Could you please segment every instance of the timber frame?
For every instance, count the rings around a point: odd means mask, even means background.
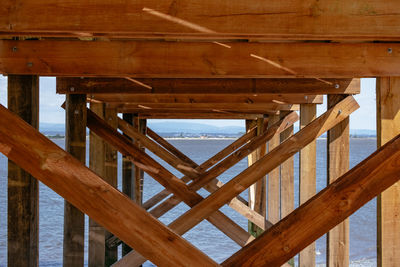
[[[63,266],[84,266],[84,214],[90,216],[88,266],[139,266],[148,259],[158,266],[289,266],[295,255],[299,254],[299,266],[315,267],[315,240],[327,233],[327,266],[349,266],[349,216],[374,197],[378,196],[378,267],[400,266],[400,238],[392,233],[400,233],[400,111],[400,3],[396,1],[333,0],[313,1],[293,0],[289,6],[285,1],[225,0],[181,1],[24,0],[3,2],[0,7],[0,73],[8,77],[8,109],[0,105],[0,152],[8,157],[8,266],[38,266],[38,179],[65,198],[63,254]],[[148,119],[245,119],[246,133],[199,165],[146,125]],[[377,77],[377,115],[378,151],[349,171],[349,116],[360,107],[353,96],[360,93],[360,78]],[[66,148],[62,149],[38,132],[39,75],[56,77],[58,94],[66,94]],[[180,237],[203,220],[207,220],[242,248],[220,264]],[[328,186],[316,195],[316,139],[327,132]],[[143,203],[143,198],[144,172],[166,188]],[[294,208],[294,155],[300,152],[300,208]],[[191,208],[167,226],[157,219],[182,202]],[[225,184],[218,177],[247,156],[248,167]],[[226,204],[249,221],[248,229],[244,229],[220,210]],[[122,193],[118,188],[118,153],[122,154]],[[181,178],[150,156],[149,151],[180,173]],[[317,117],[316,107],[324,102],[327,98],[328,111]],[[86,148],[86,129],[90,130],[90,148]],[[205,198],[196,192],[203,188],[210,193]],[[248,189],[250,198],[245,199],[239,194]],[[294,132],[294,124],[300,120],[300,131]],[[118,254],[118,245],[122,245],[122,259]],[[86,163],[86,149],[90,159]]]

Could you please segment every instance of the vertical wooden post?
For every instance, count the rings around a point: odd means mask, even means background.
[[[400,266],[400,183],[398,182],[378,196],[377,207],[377,247],[378,267]],[[397,77],[377,78],[377,89],[376,93],[377,107],[377,142],[378,148],[382,146],[400,132],[400,78]]]
[[[117,151],[94,133],[90,132],[90,168],[94,171],[112,186],[117,187]],[[108,248],[105,241],[112,235],[90,218],[89,220],[89,266],[110,266],[118,260],[117,247]],[[113,127],[117,129],[117,112],[115,109],[105,108],[104,104],[91,103],[91,110]]]
[[[38,266],[38,201],[39,195],[37,180],[11,161],[8,161],[8,260],[8,266]],[[34,127],[38,130],[39,118],[39,76],[30,76],[8,75],[8,108]],[[7,125],[3,125],[0,127],[7,127]]]
[[[253,210],[265,217],[266,217],[266,178],[264,177],[256,183],[249,187],[249,207]],[[264,144],[255,151],[248,156],[248,166],[251,166],[253,164],[263,156],[265,155],[266,149],[266,144]],[[246,129],[247,131],[256,125],[257,127],[257,135],[261,135],[264,130],[264,118],[259,119],[255,121],[246,120]],[[256,237],[257,237],[263,233],[262,229],[253,223],[249,221],[248,224],[248,229],[249,233]]]
[[[316,191],[316,139],[300,151],[299,160],[299,192],[299,201],[300,205],[304,203],[313,196],[315,195]],[[304,128],[308,124],[316,118],[316,104],[300,104],[300,129]],[[299,253],[299,267],[315,267],[315,242],[309,246]]]
[[[144,171],[139,168],[136,166],[134,166],[135,186],[134,190],[134,194],[135,202],[140,205],[142,204],[143,196],[143,187],[144,175]],[[134,116],[134,127],[138,129],[140,133],[145,134],[146,134],[146,131],[147,123],[146,119],[140,119],[136,116]],[[139,148],[140,146],[144,152],[145,149],[139,144]]]
[[[268,174],[268,220],[273,223],[277,223],[280,219],[280,169],[281,168],[277,167]],[[275,135],[268,143],[268,150],[270,151],[279,145],[280,141],[280,135]],[[271,115],[269,118],[269,125],[272,125],[279,121],[279,115]]]
[[[285,217],[294,210],[294,157],[291,157],[287,160],[281,164],[280,174],[281,178],[281,218]],[[294,129],[293,125],[280,134],[280,139],[281,144],[288,138],[293,135]],[[289,112],[285,112],[281,111],[281,118],[285,117]]]
[[[90,267],[103,266],[105,265],[105,232],[104,228],[96,223],[93,219],[89,218],[89,234],[88,263]],[[89,165],[92,170],[101,177],[105,177],[105,148],[104,141],[90,130],[89,141],[90,139],[89,161]],[[90,109],[100,117],[104,119],[104,104],[100,103],[90,103]]]
[[[85,165],[86,153],[86,95],[66,95],[66,151],[75,157]],[[64,209],[64,222],[63,265],[67,267],[83,266],[84,262],[84,231],[85,221],[84,214],[75,207],[66,201],[65,200]]]
[[[116,188],[117,184],[118,172],[117,174],[118,166],[118,154],[117,150],[107,143],[105,145],[105,174],[104,179],[111,185]],[[105,118],[106,122],[114,128],[117,129],[118,125],[118,114],[116,108],[105,108]],[[110,266],[118,260],[118,247],[116,246],[109,249],[106,245],[105,252],[105,266]],[[105,238],[106,240],[113,235],[107,231],[105,233]]]
[[[122,192],[128,196],[129,198],[134,199],[133,191],[134,187],[133,172],[133,165],[131,161],[124,156],[122,158]],[[123,115],[123,119],[130,124],[133,125],[133,114],[125,113]],[[124,256],[130,252],[133,249],[124,243],[122,243],[122,256]],[[124,134],[124,136],[130,139],[129,136],[128,136]]]
[[[328,185],[334,181],[349,170],[349,118],[347,118],[330,130],[328,131],[327,148],[328,159],[327,160],[327,171]],[[349,220],[347,219],[327,233],[327,267],[334,267],[349,266]],[[328,95],[328,108],[330,108],[337,103],[348,96],[346,95]]]

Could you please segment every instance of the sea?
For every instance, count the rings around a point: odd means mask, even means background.
[[[45,185],[40,184],[40,199],[39,207],[40,211],[39,226],[39,266],[53,267],[62,265],[63,229],[63,220],[64,200]],[[351,266],[376,266],[376,199],[373,199],[350,217],[350,256]],[[208,222],[203,221],[187,233],[183,237],[216,261],[221,262],[241,248]],[[199,164],[203,162],[234,141],[225,139],[210,140],[212,139],[190,140],[170,140],[171,143]],[[0,154],[0,267],[6,266],[7,262],[7,158]],[[350,167],[354,166],[360,162],[376,150],[376,138],[351,138],[350,143]],[[317,139],[317,192],[321,190],[327,186],[326,161],[326,139]],[[144,189],[144,201],[163,189],[161,185],[145,174]],[[241,172],[247,167],[247,159],[244,159],[219,177],[220,181],[227,182]],[[316,259],[318,266],[325,266],[326,252],[326,239],[323,235],[316,243]],[[168,224],[189,209],[182,203],[160,218],[163,223]],[[247,220],[228,206],[224,206],[221,210],[246,230],[247,228]],[[298,207],[299,200],[298,155],[295,155],[295,207]],[[85,264],[87,264],[87,233],[88,221],[86,217],[86,231]],[[64,148],[64,139],[55,139],[51,141]],[[183,176],[161,160],[163,165],[176,175]],[[121,157],[119,157],[119,187],[121,190]],[[205,197],[209,194],[204,189],[198,192]],[[144,266],[154,266],[151,262],[146,262]],[[247,190],[241,194],[247,198]],[[297,257],[294,262],[297,264]]]

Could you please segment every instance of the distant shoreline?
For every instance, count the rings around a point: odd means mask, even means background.
[[[168,140],[236,140],[240,137],[166,137],[163,139]],[[357,137],[352,137],[351,135],[350,139],[364,139],[373,140],[377,138],[378,137],[368,137],[370,136],[362,137],[363,136]],[[65,139],[65,136],[58,136],[46,135],[47,138],[52,139]],[[316,139],[319,140],[324,140],[328,138],[326,137],[320,137]],[[86,137],[89,138],[89,136]]]

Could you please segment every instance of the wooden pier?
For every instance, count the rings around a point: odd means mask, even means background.
[[[373,198],[378,197],[377,267],[400,266],[400,27],[400,2],[354,0],[286,1],[224,0],[183,1],[23,0],[5,2],[0,5],[0,73],[8,77],[8,109],[0,105],[0,152],[8,157],[8,267],[38,266],[39,180],[65,199],[63,251],[63,267],[79,267],[84,265],[84,233],[89,232],[88,266],[139,266],[148,260],[159,266],[291,266],[294,256],[299,255],[296,266],[315,267],[315,240],[327,233],[327,267],[349,267],[349,216]],[[242,119],[247,131],[231,144],[199,165],[146,125],[148,119]],[[349,123],[351,114],[360,107],[353,96],[360,93],[360,78],[377,77],[377,151],[353,168],[349,166]],[[65,95],[66,132],[64,151],[39,132],[39,76],[56,76],[58,94]],[[223,262],[216,262],[181,236],[205,219],[242,248]],[[316,139],[327,132],[327,187],[316,195]],[[144,172],[166,188],[144,202],[143,198]],[[190,209],[167,226],[157,219],[183,201]],[[247,168],[224,184],[218,177],[246,157],[249,163]],[[220,210],[225,204],[249,220],[248,229],[244,229]],[[294,156],[299,153],[299,185],[300,207],[294,207]],[[155,155],[180,173],[176,176],[148,153]],[[317,105],[324,103],[325,95],[328,109],[317,117]],[[117,187],[118,172],[122,172],[122,192]],[[197,191],[203,188],[210,193],[205,199]],[[122,155],[122,169],[118,169],[118,152]],[[245,199],[239,195],[249,189],[249,198]],[[293,126],[299,120],[300,130],[295,133]],[[89,128],[89,144],[86,148],[86,133]],[[85,214],[89,216],[89,225],[85,225]],[[118,254],[118,246],[122,246],[122,258]]]

